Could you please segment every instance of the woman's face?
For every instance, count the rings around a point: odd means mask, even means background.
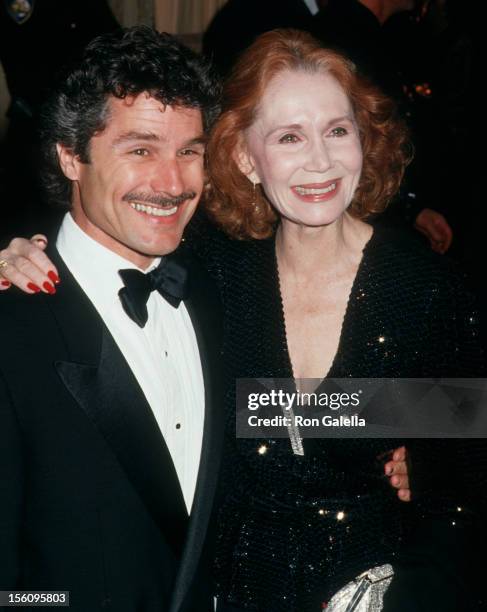
[[[282,71],[270,82],[258,108],[255,121],[245,133],[246,152],[240,155],[240,168],[254,183],[261,183],[267,196],[281,217],[300,225],[311,226],[328,225],[338,219],[350,205],[359,180],[362,167],[362,149],[350,102],[335,78],[326,72],[310,73],[299,71]]]

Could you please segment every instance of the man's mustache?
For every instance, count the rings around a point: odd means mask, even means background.
[[[126,194],[122,197],[122,200],[128,202],[142,202],[162,206],[177,206],[188,200],[191,200],[195,198],[197,194],[192,191],[188,191],[173,197],[166,197],[160,194],[152,193],[131,192]]]

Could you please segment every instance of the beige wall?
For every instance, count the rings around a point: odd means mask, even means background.
[[[154,0],[107,0],[115,16],[121,25],[128,27],[133,25],[142,24],[150,26],[154,26]],[[174,0],[165,0],[170,3]]]
[[[217,10],[226,3],[226,0],[109,0],[109,4],[120,23],[126,27],[140,23],[148,25],[154,25],[160,31],[165,31],[175,34],[191,34],[203,32]]]
[[[164,31],[175,34],[193,34],[203,32],[213,16],[219,8],[225,4],[227,0],[154,0],[155,10],[155,26],[160,31]]]

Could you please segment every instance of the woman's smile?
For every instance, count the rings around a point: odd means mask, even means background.
[[[332,179],[322,183],[315,183],[303,185],[298,185],[291,187],[291,190],[296,197],[305,202],[315,203],[328,201],[335,197],[339,191],[341,179]]]

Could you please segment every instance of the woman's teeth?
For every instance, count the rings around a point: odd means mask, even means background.
[[[137,203],[129,202],[130,206],[135,210],[139,212],[143,212],[149,215],[160,217],[165,216],[170,216],[176,213],[179,207],[175,206],[170,208],[153,207]]]
[[[320,189],[316,188],[308,188],[297,186],[296,185],[295,190],[301,195],[322,195],[332,191],[336,189],[336,183],[333,183],[328,186]]]

